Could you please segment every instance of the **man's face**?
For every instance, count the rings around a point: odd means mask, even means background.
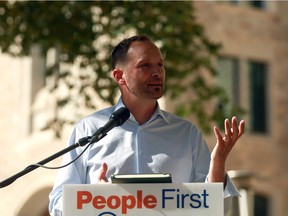
[[[133,42],[130,47],[128,51],[127,56],[125,63],[123,67],[123,78],[125,81],[125,86],[128,91],[128,95],[130,93],[139,98],[146,99],[158,99],[163,96],[165,78],[164,61],[161,53],[157,46],[151,42],[147,41],[143,41],[141,42]]]

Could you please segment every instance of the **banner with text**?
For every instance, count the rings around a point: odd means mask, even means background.
[[[184,215],[211,216],[224,216],[223,191],[223,183],[217,183],[209,184],[205,183],[186,183],[182,184],[107,184],[85,185],[63,185],[63,216],[109,216],[130,215],[161,216],[165,215],[170,216]]]

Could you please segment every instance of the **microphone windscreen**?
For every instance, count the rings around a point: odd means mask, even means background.
[[[130,111],[125,107],[122,107],[120,108],[111,114],[110,119],[114,119],[116,122],[116,126],[120,126],[121,125],[129,119],[130,115]]]

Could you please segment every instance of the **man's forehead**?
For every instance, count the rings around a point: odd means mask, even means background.
[[[132,49],[139,49],[137,48],[145,49],[147,47],[153,47],[158,48],[154,43],[148,40],[144,40],[146,41],[136,41],[132,42],[128,50],[128,51]]]
[[[160,50],[153,42],[146,40],[148,41],[136,41],[131,44],[127,53],[129,57],[130,54],[132,58],[133,56],[137,55],[138,57],[143,56],[150,56],[151,54],[156,55],[154,54],[159,54],[161,57],[162,59],[162,55]]]

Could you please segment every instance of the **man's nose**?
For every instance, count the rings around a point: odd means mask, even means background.
[[[158,66],[154,66],[152,72],[152,76],[155,77],[160,77],[162,73],[162,69],[157,65]]]

